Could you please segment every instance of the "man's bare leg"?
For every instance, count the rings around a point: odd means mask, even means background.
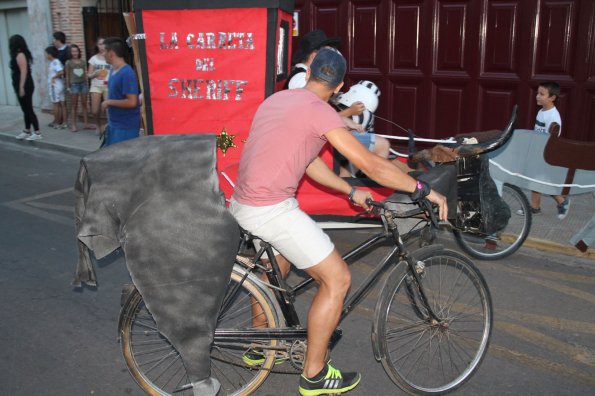
[[[534,209],[540,209],[541,195],[541,193],[533,191],[532,190],[531,199],[531,207]]]
[[[319,288],[311,305],[308,316],[308,345],[304,370],[304,375],[310,378],[315,376],[323,369],[330,338],[338,323],[344,300],[351,283],[351,274],[346,264],[335,249],[331,254],[320,263],[305,270],[311,276],[318,282]]]
[[[257,328],[262,327],[267,327],[264,313],[261,306],[257,304],[255,299],[252,299],[252,323],[253,327]],[[286,278],[290,270],[290,265],[289,261],[285,259],[282,255],[276,255],[275,257],[283,278]],[[268,282],[268,277],[264,273],[260,276],[263,281]],[[263,263],[267,266],[271,266],[269,260],[263,259]]]
[[[386,159],[389,157],[390,151],[390,145],[389,141],[385,138],[377,136],[376,135],[376,140],[374,146],[373,152],[377,155],[381,157]]]

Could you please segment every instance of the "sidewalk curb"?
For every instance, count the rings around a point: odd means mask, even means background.
[[[557,243],[547,240],[536,238],[527,238],[522,246],[548,252],[558,253],[566,255],[571,256],[590,259],[595,259],[595,250],[590,248],[584,253],[579,250],[575,247],[570,245],[565,245]]]
[[[51,142],[43,141],[43,139],[34,141],[17,140],[13,134],[9,134],[0,132],[0,140],[31,148],[37,147],[43,149],[49,149],[82,157],[92,152],[78,147],[66,146],[62,144],[56,144]]]

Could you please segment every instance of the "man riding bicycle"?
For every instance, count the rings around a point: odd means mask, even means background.
[[[285,259],[277,257],[281,269],[285,275],[289,269],[289,261],[312,276],[320,284],[308,314],[308,347],[303,372],[300,378],[299,391],[301,395],[337,394],[356,388],[361,379],[361,374],[342,372],[334,368],[326,358],[330,337],[338,322],[343,302],[351,283],[351,276],[347,266],[328,237],[316,223],[298,207],[295,192],[304,173],[322,185],[345,193],[353,203],[367,209],[366,200],[371,197],[370,192],[353,188],[335,173],[317,156],[327,141],[359,169],[376,182],[388,188],[408,192],[416,199],[426,196],[432,202],[438,205],[440,220],[447,220],[447,200],[440,194],[430,189],[428,185],[409,176],[384,159],[370,152],[349,133],[340,117],[327,101],[342,88],[346,67],[345,59],[338,51],[330,48],[322,48],[310,66],[306,88],[281,91],[267,98],[257,110],[242,154],[236,186],[230,204],[230,210],[242,227],[258,237],[270,243]]]

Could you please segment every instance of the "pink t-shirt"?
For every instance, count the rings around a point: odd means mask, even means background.
[[[253,120],[250,132],[242,153],[237,181],[233,196],[239,203],[252,206],[264,206],[276,204],[294,196],[298,185],[307,167],[319,154],[326,141],[325,134],[333,129],[346,127],[334,109],[312,92],[305,89],[283,90],[267,98],[259,107]]]

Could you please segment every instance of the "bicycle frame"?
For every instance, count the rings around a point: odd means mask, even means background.
[[[418,224],[440,226],[429,202],[423,199],[415,209],[409,210],[396,198],[386,203],[368,202],[380,211],[383,230],[372,235],[342,256],[347,261],[383,242],[386,250],[377,264],[346,299],[338,314],[340,323],[362,301],[384,272],[387,276],[376,302],[371,334],[374,357],[381,363],[391,380],[402,389],[414,394],[440,394],[463,385],[474,373],[486,353],[492,326],[492,304],[485,280],[471,261],[464,256],[437,245],[425,247],[410,255],[403,241],[417,241]],[[226,295],[220,310],[219,325],[215,330],[211,354],[211,360],[228,390],[247,395],[256,390],[270,372],[298,372],[303,369],[309,331],[301,324],[294,304],[296,295],[301,292],[313,281],[309,277],[291,288],[284,280],[271,245],[264,243],[253,258],[237,256]],[[133,376],[140,386],[149,393],[165,394],[161,390],[173,393],[193,388],[176,348],[160,333],[139,292],[135,291],[127,299],[120,317],[123,355]],[[407,230],[401,237],[397,227],[397,219],[415,217],[413,226],[398,223]],[[332,349],[343,334],[338,326],[331,334],[328,347]],[[273,366],[287,360],[291,367],[277,371]],[[260,364],[249,356],[257,351],[265,358]],[[422,367],[437,373],[427,378],[418,369]],[[450,357],[444,362],[436,348]],[[266,252],[270,258],[270,266],[262,259]],[[244,231],[243,239],[246,243],[252,237]],[[402,372],[402,364],[410,368]],[[455,351],[457,356],[451,356],[450,351]]]
[[[272,290],[283,313],[287,327],[276,329],[260,329],[224,331],[216,330],[216,339],[223,340],[227,338],[251,340],[291,339],[307,339],[307,329],[303,328],[293,304],[296,294],[312,283],[313,278],[309,277],[293,287],[289,286],[281,276],[281,272],[273,252],[272,246],[263,241],[262,245],[251,263],[259,263],[265,252],[269,258],[270,267],[257,264],[248,269],[247,274],[257,268],[263,269],[267,277],[268,282],[262,281],[262,284]],[[394,217],[387,210],[382,216],[385,231],[376,234],[363,242],[342,256],[345,261],[389,238],[394,242],[394,246],[377,267],[366,278],[346,299],[343,305],[339,323],[346,317],[363,298],[384,272],[405,262],[407,270],[416,281],[422,302],[430,317],[437,322],[441,321],[437,316],[428,302],[420,281],[413,258],[405,248]],[[331,346],[341,337],[341,331],[338,327],[331,338]],[[408,214],[424,212],[424,209],[416,209]],[[223,304],[224,310],[226,306],[225,300]]]

